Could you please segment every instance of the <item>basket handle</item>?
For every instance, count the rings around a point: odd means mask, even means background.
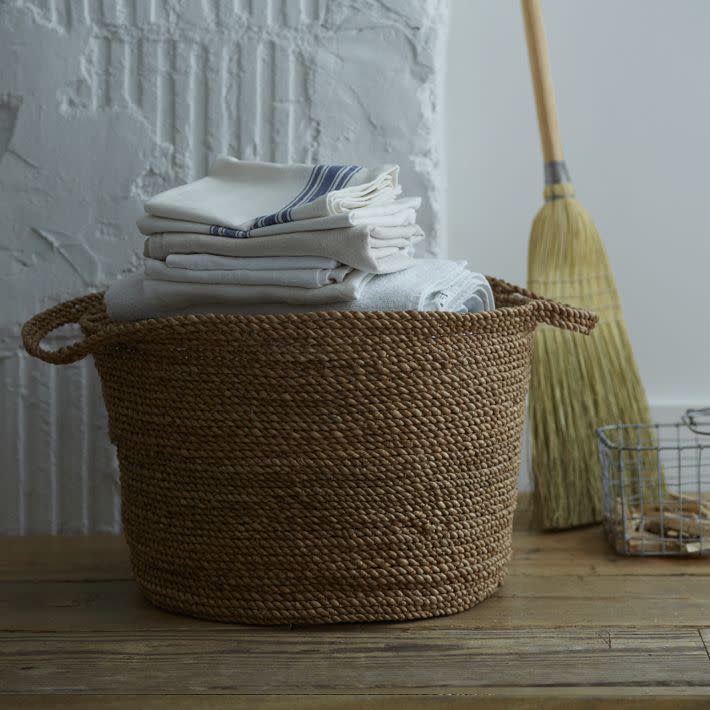
[[[539,321],[555,327],[588,335],[592,332],[598,322],[598,316],[591,311],[576,308],[547,299],[537,297],[530,305],[537,311]]]
[[[54,351],[48,350],[42,347],[41,343],[51,332],[64,325],[78,323],[85,316],[103,311],[103,293],[93,293],[57,305],[38,314],[25,323],[22,329],[22,338],[26,351],[31,355],[51,364],[68,364],[80,360],[90,353],[97,344],[106,340],[105,330],[100,334],[84,337],[81,341]]]
[[[532,308],[539,322],[563,329],[589,335],[597,324],[599,319],[596,314],[588,310],[574,307],[541,297],[525,289],[493,277],[487,277],[494,290],[520,301],[521,305],[527,305]]]
[[[698,422],[698,418],[706,418],[710,417],[710,407],[706,408],[698,409],[687,409],[681,419],[684,424],[694,433],[702,435],[710,435],[710,430],[707,424]]]
[[[137,335],[134,323],[111,324],[73,344],[54,351],[43,348],[41,343],[51,332],[64,325],[78,323],[86,317],[103,313],[103,293],[99,292],[80,297],[57,305],[34,316],[24,324],[21,335],[26,351],[31,355],[50,364],[68,364],[79,361],[98,347],[114,340],[118,336],[128,335],[129,328],[133,336]],[[529,291],[493,277],[487,277],[492,287],[498,292],[519,300],[521,304],[531,306],[539,322],[588,335],[598,322],[598,316],[590,311],[569,306],[537,296]]]

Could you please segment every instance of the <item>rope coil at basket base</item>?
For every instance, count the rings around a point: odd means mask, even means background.
[[[144,594],[162,608],[211,619],[261,623],[358,621],[419,618],[454,613],[487,598],[502,581],[510,554],[511,532],[533,331],[542,322],[587,334],[595,326],[595,315],[538,298],[526,291],[491,278],[499,309],[471,315],[444,313],[322,313],[269,316],[191,316],[118,324],[107,319],[100,293],[71,301],[32,318],[23,329],[23,340],[29,353],[53,363],[72,362],[92,352],[98,369],[121,470],[123,523],[136,578]],[[80,323],[85,339],[53,353],[42,348],[42,339],[60,324]]]

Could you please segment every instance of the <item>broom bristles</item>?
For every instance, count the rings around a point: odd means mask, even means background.
[[[536,294],[596,312],[601,320],[589,338],[542,325],[536,334],[529,400],[531,434],[534,516],[537,524],[544,529],[568,528],[600,521],[602,517],[601,477],[594,428],[606,424],[638,424],[650,421],[648,405],[624,321],[618,293],[605,248],[588,212],[575,198],[573,186],[567,182],[547,186],[545,193],[546,203],[535,218],[530,235],[528,270],[528,288]]]

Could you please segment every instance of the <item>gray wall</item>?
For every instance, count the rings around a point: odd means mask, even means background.
[[[543,0],[564,147],[579,199],[591,211],[607,247],[625,308],[628,327],[651,402],[657,406],[710,405],[710,298],[707,285],[710,266],[710,81],[709,2],[703,0]],[[533,216],[542,204],[542,163],[520,9],[518,0],[451,0],[447,80],[448,244],[450,256],[468,259],[473,268],[524,284],[528,235]]]
[[[652,416],[659,421],[675,421],[687,406],[710,406],[710,298],[707,287],[710,264],[710,177],[710,83],[707,78],[710,61],[710,1],[697,0],[543,0],[564,147],[579,198],[592,213],[607,247],[624,304],[627,324],[652,407]],[[519,0],[451,0],[447,83],[448,255],[467,259],[475,269],[525,284],[527,242],[532,218],[542,203],[542,164]],[[528,487],[527,464],[524,459],[520,485]]]
[[[95,0],[7,0],[0,4],[0,277],[0,379],[3,389],[0,445],[0,533],[60,533],[117,531],[119,524],[116,467],[96,378],[90,362],[57,369],[23,356],[18,339],[20,323],[34,313],[67,298],[107,286],[119,274],[138,267],[141,242],[134,225],[144,198],[165,188],[201,176],[216,153],[226,152],[245,159],[307,162],[316,161],[400,162],[406,191],[426,198],[420,221],[429,235],[423,251],[434,254],[440,250],[442,182],[440,145],[447,6],[442,0]]]

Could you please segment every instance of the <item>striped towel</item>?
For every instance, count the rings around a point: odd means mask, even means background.
[[[252,238],[308,232],[315,232],[338,229],[362,225],[372,227],[407,227],[415,224],[417,210],[422,202],[420,197],[411,197],[384,203],[378,203],[323,217],[304,219],[288,222],[279,222],[246,230],[189,221],[172,219],[145,214],[138,219],[137,225],[142,234],[149,236],[155,234],[182,233],[202,234],[239,239]]]
[[[215,161],[206,177],[191,183],[177,187],[157,195],[146,202],[145,210],[149,216],[175,221],[191,222],[209,227],[209,233],[225,237],[224,229],[231,231],[228,236],[247,237],[254,228],[262,230],[301,221],[341,216],[358,209],[391,203],[399,193],[397,165],[371,169],[355,165],[289,165],[242,161],[223,155]],[[336,226],[343,226],[341,217]],[[326,223],[321,228],[329,228]]]
[[[247,239],[233,239],[205,234],[172,232],[152,235],[145,241],[144,257],[165,260],[172,254],[211,254],[228,257],[296,257],[305,255],[329,258],[357,269],[373,273],[387,273],[409,268],[413,262],[414,246],[424,239],[423,231],[416,225],[397,227],[378,227],[360,226],[310,232],[306,231]]]

